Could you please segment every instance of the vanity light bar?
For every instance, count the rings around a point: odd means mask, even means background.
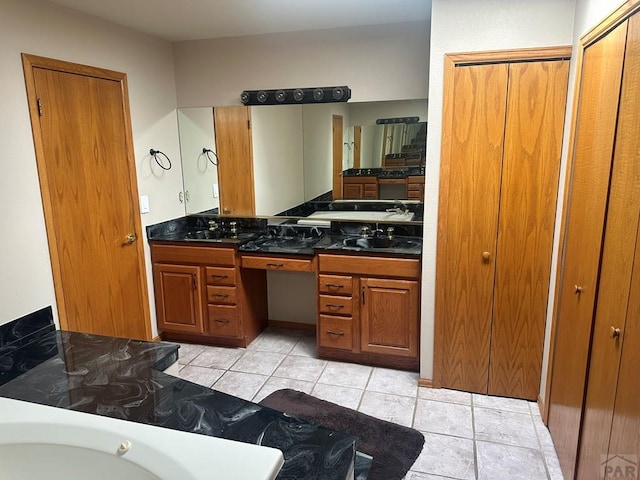
[[[410,123],[416,123],[420,120],[418,116],[412,116],[410,117],[403,117],[385,118],[381,118],[376,120],[376,124],[388,124],[405,123],[409,124]]]
[[[289,104],[318,103],[323,103],[346,102],[351,98],[351,91],[349,87],[345,86],[336,86],[332,87],[320,87],[270,90],[246,90],[242,92],[240,99],[244,105],[266,105]]]

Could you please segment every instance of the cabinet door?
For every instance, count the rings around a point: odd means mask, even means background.
[[[361,296],[361,351],[366,352],[417,358],[418,354],[418,281],[366,278],[362,278],[360,282],[362,291]]]
[[[203,286],[201,268],[197,266],[161,264],[153,264],[156,299],[157,317],[160,330],[193,333],[203,333],[203,295],[200,286]]]
[[[344,188],[343,197],[346,199],[360,199],[364,198],[364,185],[356,183],[343,183],[343,190]]]
[[[218,170],[220,189],[220,205],[221,213],[227,215],[255,215],[255,199],[252,145],[250,123],[250,111],[248,107],[242,106],[238,107],[214,107],[214,118],[217,155],[219,159]]]
[[[437,258],[436,308],[435,383],[450,388],[486,393],[488,385],[488,369],[495,266],[493,259],[495,254],[506,104],[508,69],[506,63],[454,67],[452,73],[448,71],[445,82],[448,93],[446,97],[442,156]]]
[[[556,203],[569,66],[567,60],[513,63],[509,65],[509,82],[499,214],[493,315],[491,331],[491,348],[489,364],[489,394],[537,400],[539,391],[556,207]]]
[[[564,250],[559,284],[557,288],[558,304],[554,350],[554,363],[548,400],[550,406],[548,424],[565,478],[573,478],[576,462],[588,360],[604,225],[621,81],[627,28],[625,22],[585,50],[581,75],[581,88],[574,137],[575,150],[573,155],[570,188],[566,204]]]
[[[618,382],[618,372],[626,321],[633,322],[633,315],[627,316],[628,304],[632,281],[632,270],[635,263],[633,295],[638,293],[640,270],[637,265],[640,260],[637,243],[638,221],[640,214],[640,165],[637,155],[640,148],[640,118],[637,113],[640,109],[640,14],[629,21],[623,78],[606,220],[605,234],[592,343],[589,362],[587,391],[582,424],[577,479],[590,479],[601,466],[603,453],[607,452],[616,396],[616,383],[622,390],[626,381]],[[612,454],[636,453],[637,449],[626,451],[614,450]],[[625,339],[624,350],[632,346]],[[630,338],[633,338],[633,327],[629,326]]]

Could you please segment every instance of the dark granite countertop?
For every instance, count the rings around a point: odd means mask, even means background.
[[[29,343],[4,352],[0,357],[0,396],[178,430],[278,448],[283,452],[286,461],[277,479],[311,479],[344,480],[348,475],[354,461],[357,438],[312,424],[259,405],[160,372],[177,360],[178,345],[148,342],[59,331],[54,331],[39,336]]]
[[[422,238],[410,236],[395,236],[390,240],[385,235],[380,236],[363,238],[359,236],[339,234],[328,234],[313,246],[318,252],[351,254],[355,253],[391,255],[396,256],[421,256],[422,250]]]
[[[342,177],[357,177],[366,176],[379,178],[405,178],[409,176],[425,176],[425,166],[413,166],[411,167],[383,168],[352,168],[342,172]]]

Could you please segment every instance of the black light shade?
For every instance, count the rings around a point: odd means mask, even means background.
[[[376,124],[386,124],[409,123],[416,123],[420,120],[418,116],[412,116],[410,117],[403,117],[385,118],[381,118],[376,120]]]
[[[347,102],[351,97],[351,91],[349,87],[345,86],[336,86],[334,87],[320,87],[270,90],[246,90],[242,92],[240,97],[241,101],[244,105],[264,105],[287,104],[320,103],[324,103]]]

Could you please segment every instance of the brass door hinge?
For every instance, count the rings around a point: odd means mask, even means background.
[[[40,98],[37,99],[37,105],[39,117],[43,115],[42,104]]]

